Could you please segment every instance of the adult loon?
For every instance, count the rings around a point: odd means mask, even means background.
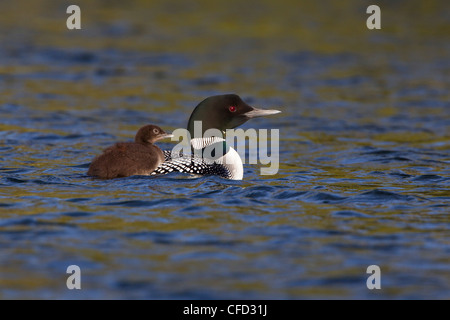
[[[88,170],[88,175],[105,179],[109,179],[121,177],[126,177],[134,175],[149,175],[166,159],[161,149],[153,144],[155,142],[161,139],[172,137],[172,134],[168,134],[158,126],[154,125],[146,125],[138,130],[134,142],[120,142],[104,150],[104,152],[93,160]]]
[[[265,110],[252,107],[247,104],[236,94],[226,94],[208,97],[197,105],[190,117],[187,128],[192,138],[191,144],[193,155],[174,154],[169,150],[164,150],[165,161],[158,166],[151,175],[162,174],[167,174],[171,172],[182,172],[200,175],[217,175],[227,179],[242,180],[243,176],[243,166],[242,161],[238,153],[231,147],[226,145],[225,140],[221,137],[202,137],[206,130],[211,129],[218,129],[224,134],[226,129],[232,129],[241,125],[250,119],[279,113],[282,111],[274,110]],[[222,144],[224,152],[222,156],[213,160],[197,155],[197,151],[203,150],[207,147],[213,146],[215,144]],[[202,125],[201,137],[194,136],[195,121],[201,121]]]

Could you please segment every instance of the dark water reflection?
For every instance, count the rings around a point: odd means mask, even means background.
[[[435,298],[448,298],[449,282],[450,169],[449,40],[448,11],[442,1],[381,2],[384,29],[375,32],[365,29],[365,6],[358,1],[331,2],[328,6],[290,1],[280,5],[267,1],[222,4],[161,1],[82,2],[83,31],[65,30],[66,7],[45,1],[29,3],[7,0],[0,4],[1,11],[10,13],[1,19],[0,56],[0,298]],[[85,175],[92,157],[116,140],[130,140],[141,125],[152,122],[168,130],[185,126],[193,107],[206,96],[233,91],[255,106],[282,108],[282,115],[248,122],[243,128],[280,128],[280,171],[274,176],[260,176],[260,165],[245,165],[244,181],[229,181],[214,177],[188,177],[176,174],[163,177],[133,177],[106,181],[94,180]],[[75,263],[82,269],[82,290],[76,292],[66,289],[66,267]],[[378,264],[382,271],[382,290],[371,291],[366,288],[366,266]],[[170,142],[159,145],[170,149]]]

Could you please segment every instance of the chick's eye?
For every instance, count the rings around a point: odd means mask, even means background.
[[[153,132],[156,134],[160,133],[159,132],[159,130],[157,129],[153,129]]]
[[[229,106],[229,111],[231,112],[235,112],[236,110],[236,106]]]

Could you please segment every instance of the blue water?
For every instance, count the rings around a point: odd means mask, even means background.
[[[145,4],[135,0],[133,8],[94,6],[95,20],[86,9],[86,29],[74,34],[57,27],[61,8],[35,6],[41,25],[24,14],[21,21],[14,20],[14,1],[5,1],[0,8],[12,13],[0,25],[11,32],[0,36],[0,298],[53,299],[292,299],[315,298],[376,299],[448,299],[450,290],[450,135],[449,73],[448,16],[441,7],[424,7],[430,15],[418,19],[407,35],[389,25],[389,13],[399,12],[397,6],[385,4],[386,30],[375,34],[361,28],[328,26],[332,9],[318,9],[312,4],[296,7],[302,18],[298,20],[290,8],[264,3],[251,17],[252,25],[233,7],[201,8],[191,4],[180,7],[156,1],[147,18],[140,8]],[[161,177],[139,176],[102,181],[85,176],[91,159],[116,141],[130,141],[139,127],[152,122],[169,132],[186,126],[191,112],[197,103],[209,95],[236,92],[251,105],[282,110],[281,114],[249,121],[242,128],[280,128],[280,169],[274,176],[260,176],[261,165],[245,164],[243,181],[173,174]],[[81,290],[66,289],[66,267],[77,264],[81,269]],[[368,290],[366,268],[377,264],[381,270],[381,290]],[[207,15],[213,30],[203,28],[198,18]],[[359,25],[358,15],[350,10],[348,23]],[[404,12],[398,26],[406,27],[411,18]],[[175,144],[165,141],[157,145],[168,150]],[[349,1],[342,8],[358,8],[357,2]],[[181,19],[158,20],[160,14]],[[231,16],[237,17],[236,25],[227,24]],[[405,8],[416,10],[413,3]]]

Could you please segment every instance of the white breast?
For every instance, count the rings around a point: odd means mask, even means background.
[[[224,155],[213,162],[222,165],[228,169],[230,173],[230,179],[235,180],[243,180],[243,164],[241,159],[239,155],[235,149],[231,147],[227,147],[228,152]],[[224,142],[226,139],[215,137],[210,137],[206,138],[197,138],[191,139],[191,144],[194,149],[201,149],[218,142]]]

